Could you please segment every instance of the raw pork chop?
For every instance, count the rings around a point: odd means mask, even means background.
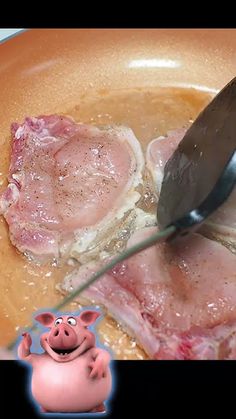
[[[13,351],[6,349],[2,347],[0,347],[0,361],[3,360],[15,360],[16,358],[16,357],[13,352]]]
[[[217,359],[221,357],[236,357],[236,258],[228,249],[220,244],[200,235],[196,234],[191,237],[174,245],[164,244],[158,244],[134,256],[116,267],[93,285],[82,294],[82,298],[104,305],[111,314],[135,337],[151,358],[166,359]],[[67,276],[62,287],[65,291],[71,291],[90,276],[99,266],[95,264],[88,264]],[[157,231],[153,226],[136,232],[128,242],[129,247]]]
[[[78,252],[84,252],[89,245],[96,245],[96,235],[100,238],[123,217],[124,213],[134,207],[140,196],[135,190],[136,186],[142,181],[143,157],[140,145],[130,128],[120,127],[110,127],[99,129],[95,127],[76,123],[72,120],[63,116],[52,115],[35,118],[26,118],[23,124],[12,124],[12,150],[9,179],[9,184],[0,201],[0,210],[4,216],[9,226],[11,242],[21,251],[41,261],[51,257],[58,258],[60,254],[67,253],[73,244]]]
[[[179,129],[174,131],[170,131],[167,135],[167,137],[160,137],[152,141],[148,146],[146,158],[147,166],[152,176],[155,186],[154,188],[158,197],[160,192],[164,171],[165,164],[174,152],[185,133],[187,129]],[[214,237],[219,238],[224,242],[230,246],[231,250],[236,250],[236,187],[233,192],[225,204],[221,207],[208,219],[207,223],[203,226],[202,230]],[[212,164],[214,164],[213,160]]]

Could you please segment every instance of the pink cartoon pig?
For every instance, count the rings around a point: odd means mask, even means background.
[[[88,310],[82,312],[79,316],[69,315],[62,315],[56,318],[53,313],[47,312],[36,315],[35,319],[50,330],[42,335],[40,342],[45,352],[41,354],[30,353],[30,349],[32,342],[31,337],[29,333],[23,333],[23,339],[18,348],[18,355],[20,359],[29,362],[32,366],[32,392],[33,396],[41,408],[41,412],[56,412],[60,413],[81,412],[105,412],[105,407],[104,402],[110,395],[112,384],[111,374],[109,366],[110,356],[108,352],[95,346],[95,335],[86,328],[94,323],[99,315],[96,311]]]

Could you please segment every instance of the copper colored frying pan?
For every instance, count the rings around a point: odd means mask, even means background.
[[[9,128],[12,121],[20,121],[27,115],[32,115],[67,112],[71,109],[75,109],[90,95],[94,97],[104,95],[111,90],[116,91],[135,89],[155,89],[162,86],[181,87],[193,87],[202,91],[216,92],[235,76],[236,60],[236,30],[89,30],[33,30],[24,32],[0,45],[0,125],[1,129],[0,142],[2,152],[0,158],[0,188],[4,186],[8,166],[9,146]],[[2,283],[0,293],[0,325],[3,332],[0,344],[6,344],[15,334],[15,328],[26,325],[31,320],[30,315],[36,308],[51,306],[62,298],[55,291],[55,283],[63,277],[64,271],[50,273],[48,268],[34,268],[9,244],[5,222],[1,219],[0,228],[0,266]],[[114,341],[123,336],[114,323],[109,323],[109,327],[104,322],[103,333],[111,334]],[[196,113],[206,104],[203,100],[196,109]],[[129,340],[124,336],[124,346],[129,348]],[[136,354],[143,354],[137,350]]]

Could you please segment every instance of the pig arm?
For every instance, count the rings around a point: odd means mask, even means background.
[[[89,367],[91,368],[90,377],[91,378],[99,378],[106,377],[110,360],[110,354],[106,351],[102,349],[98,348],[93,348],[92,352],[92,356],[93,360],[90,364]]]
[[[29,333],[24,333],[22,334],[23,338],[18,347],[18,358],[21,360],[26,361],[32,363],[32,361],[35,356],[35,354],[31,354],[30,350],[31,344],[32,346],[32,341],[31,337]]]

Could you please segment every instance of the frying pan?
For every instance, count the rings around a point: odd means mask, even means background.
[[[64,112],[78,105],[79,98],[102,90],[139,88],[163,86],[174,86],[193,87],[212,92],[216,92],[235,76],[236,60],[236,30],[87,30],[28,30],[0,45],[0,83],[1,99],[0,106],[1,146],[9,139],[9,128],[12,121],[22,121],[26,114],[34,115]],[[7,343],[18,325],[18,298],[23,298],[23,288],[20,282],[15,283],[14,270],[2,284],[0,311],[0,320],[4,338],[3,343]],[[48,294],[43,296],[38,282],[33,292],[28,294],[37,306],[37,297],[43,306],[50,306],[60,298],[54,291],[54,284],[48,284]],[[9,264],[15,251],[9,246],[8,250],[1,249],[0,258],[9,258]],[[25,307],[29,314],[35,309],[32,302]],[[4,171],[8,164],[7,160],[2,162]]]

